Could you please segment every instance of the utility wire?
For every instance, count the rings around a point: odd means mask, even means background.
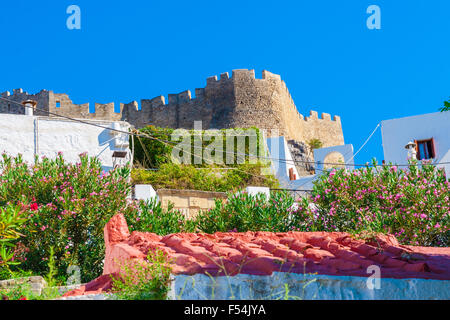
[[[373,131],[363,144],[358,150],[346,163],[346,164],[352,160],[363,148],[371,138],[374,134],[380,125],[380,124],[379,122]]]
[[[47,113],[54,116],[64,118],[69,120],[74,121],[108,130],[118,132],[124,134],[147,138],[161,142],[169,145],[179,150],[185,151],[184,150],[175,146],[169,144],[173,143],[177,144],[178,142],[171,141],[167,141],[160,139],[154,137],[145,133],[139,132],[135,130],[135,132],[129,132],[109,127],[102,126],[94,123],[85,121],[80,119],[73,118],[55,113],[42,109],[35,107],[26,106],[21,103],[1,97],[0,99],[9,102],[14,103],[23,107],[30,108]],[[279,161],[285,163],[294,164],[298,163],[307,164],[319,164],[316,161],[292,160],[268,157],[256,157],[259,159],[274,160]],[[325,165],[333,165],[340,166],[344,165],[356,167],[370,167],[369,163],[363,164],[354,164],[334,163],[330,163],[320,162],[320,164]],[[423,164],[382,164],[384,165],[377,165],[381,167],[386,166],[407,167],[414,166],[419,166]],[[236,154],[244,156],[255,157],[255,155],[250,155],[250,154],[222,151],[222,153]],[[434,166],[446,164],[450,164],[450,162],[440,162],[442,163],[435,164],[431,163],[425,165],[432,165]],[[201,146],[197,147],[195,145],[191,147],[198,148],[204,148]]]
[[[138,137],[142,137],[151,139],[167,144],[171,142],[166,141],[156,138],[144,133],[135,133],[138,131],[133,132],[129,132],[121,130],[103,126],[99,125],[79,119],[72,118],[67,116],[60,115],[40,108],[27,106],[21,103],[0,97],[0,99],[25,107],[35,109],[55,116],[60,117],[73,121],[79,122],[88,125],[90,125],[104,129],[113,131],[129,135]],[[260,177],[265,179],[269,179],[267,177],[260,175],[253,174],[233,167],[233,170],[239,171],[249,175]],[[184,152],[184,150],[179,148],[173,145],[172,147],[180,150]],[[206,162],[210,159],[202,159]],[[189,151],[189,155],[195,155],[190,152]],[[208,164],[215,164],[212,162]]]

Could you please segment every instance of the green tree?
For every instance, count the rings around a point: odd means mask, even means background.
[[[317,138],[312,138],[314,139],[310,139],[307,143],[311,150],[317,149],[321,148],[323,144],[321,140]]]
[[[448,111],[450,110],[450,100],[446,100],[448,101],[444,101],[444,106],[439,109],[441,112]]]

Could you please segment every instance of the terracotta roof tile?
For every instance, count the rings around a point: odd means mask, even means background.
[[[126,223],[123,215],[117,215],[105,226],[106,252],[104,274],[118,272],[117,258],[142,258],[151,250],[159,249],[165,252],[170,260],[173,274],[187,274],[206,273],[216,276],[244,273],[258,275],[269,275],[275,272],[312,273],[331,275],[368,277],[367,268],[372,265],[380,265],[382,278],[416,278],[450,280],[450,248],[417,247],[400,245],[395,237],[388,235],[378,235],[376,241],[366,241],[354,238],[348,234],[340,232],[291,232],[283,233],[261,232],[198,234],[174,234],[163,237],[150,233],[134,232],[130,235],[124,227]],[[101,284],[105,286],[103,278]]]
[[[236,274],[237,272],[253,274],[270,274],[275,271],[298,270],[334,275],[357,275],[367,277],[366,268],[374,264],[380,266],[382,277],[406,278],[450,279],[450,248],[425,248],[399,245],[395,237],[388,235],[381,235],[371,242],[355,238],[348,234],[340,232],[292,232],[282,233],[262,232],[228,233],[218,232],[214,234],[173,234],[163,237],[150,233],[134,232],[125,239],[124,221],[118,215],[114,217],[105,228],[105,232],[118,232],[120,235],[110,234],[104,239],[121,239],[129,246],[134,248],[130,252],[130,257],[138,257],[137,250],[145,255],[151,250],[159,249],[165,252],[174,266],[173,273],[209,273]],[[112,256],[107,256],[104,264],[112,264]],[[116,242],[110,242],[107,246],[121,246]],[[118,227],[110,226],[117,223]]]

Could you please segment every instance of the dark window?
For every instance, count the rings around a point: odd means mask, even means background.
[[[420,160],[430,159],[435,158],[434,139],[430,139],[426,140],[416,141],[417,151],[417,159]]]

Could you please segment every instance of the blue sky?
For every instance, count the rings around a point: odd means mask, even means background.
[[[285,1],[243,0],[212,1],[86,1],[82,0],[60,1],[16,1],[1,1],[0,10],[1,62],[0,91],[22,88],[31,93],[46,89],[69,94],[74,103],[99,102],[125,102],[174,93],[206,86],[206,77],[242,68],[254,69],[259,78],[263,69],[282,75],[300,112],[307,116],[310,109],[341,116],[346,143],[352,143],[356,151],[381,120],[425,113],[435,112],[450,95],[450,0],[418,1],[397,0]],[[375,157],[381,162],[383,155],[379,130],[356,158],[356,163],[363,163]],[[66,7],[76,3],[81,9],[81,30],[69,30],[66,26]],[[374,4],[381,8],[381,30],[370,30],[366,27],[367,7]]]

